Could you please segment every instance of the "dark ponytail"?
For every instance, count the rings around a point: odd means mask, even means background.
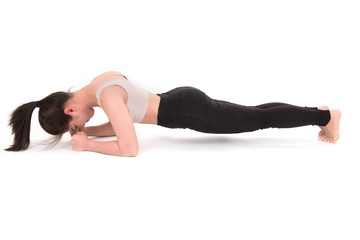
[[[32,114],[37,105],[37,102],[29,102],[31,103],[27,103],[20,106],[13,112],[11,116],[9,125],[12,127],[12,132],[14,136],[14,141],[12,146],[5,150],[10,151],[19,151],[28,148],[30,141],[30,129]]]
[[[36,101],[24,104],[15,109],[11,115],[10,119],[9,124],[12,128],[12,133],[14,137],[13,145],[5,150],[10,151],[19,151],[27,149],[30,143],[30,130],[32,114],[35,108],[39,106],[39,122],[42,128],[48,133],[57,136],[56,140],[60,140],[63,133],[65,133],[68,129],[68,125],[71,118],[70,116],[64,113],[64,107],[66,103],[71,97],[71,93],[61,92],[56,92],[48,96],[40,101]]]

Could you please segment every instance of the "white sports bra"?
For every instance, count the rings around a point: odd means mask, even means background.
[[[126,107],[128,111],[131,118],[132,122],[136,123],[140,123],[142,121],[146,114],[149,102],[149,93],[137,87],[132,84],[126,79],[124,77],[116,76],[101,84],[98,89],[96,95],[99,106],[102,107],[100,100],[100,95],[104,89],[110,86],[117,85],[121,87],[126,91],[127,95],[127,100]]]

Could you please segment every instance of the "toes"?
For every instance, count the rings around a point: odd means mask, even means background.
[[[323,130],[322,130],[318,133],[318,137],[324,136],[325,135],[325,131]]]
[[[321,135],[321,137],[320,135],[318,139],[321,141],[326,141],[326,137],[323,135]]]
[[[334,144],[336,143],[337,139],[330,137],[325,136],[327,135],[322,135],[321,137],[320,135],[318,139],[321,141]]]

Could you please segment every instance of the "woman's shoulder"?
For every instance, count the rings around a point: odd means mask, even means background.
[[[108,81],[115,77],[123,77],[126,79],[127,79],[121,72],[115,71],[110,71],[101,74],[95,77],[87,87],[88,87],[89,91],[91,91],[93,96],[97,96],[96,97],[100,107],[101,106],[100,101],[100,96],[103,90],[108,86],[113,85]],[[123,98],[126,103],[127,100],[127,95],[125,91],[126,90],[120,89],[121,93],[120,95],[124,97]]]
[[[127,79],[121,72],[115,71],[107,71],[109,72],[105,72],[97,76],[92,80],[90,84],[94,85],[98,85],[110,79],[111,78],[118,76],[125,77],[123,78]]]

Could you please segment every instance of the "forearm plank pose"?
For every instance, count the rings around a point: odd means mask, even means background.
[[[18,151],[27,149],[30,142],[30,123],[33,110],[39,106],[39,123],[45,131],[60,138],[68,130],[72,136],[72,148],[76,151],[90,151],[119,156],[137,156],[139,149],[135,129],[133,123],[153,124],[169,128],[186,128],[205,133],[225,134],[247,132],[269,128],[288,128],[312,125],[317,125],[321,129],[318,135],[319,140],[335,144],[339,137],[339,126],[341,115],[340,110],[329,110],[327,106],[315,107],[301,107],[283,103],[269,103],[256,106],[245,106],[224,101],[213,99],[198,89],[191,87],[179,87],[162,94],[153,94],[135,86],[120,72],[106,72],[94,78],[91,83],[78,91],[72,93],[64,92],[56,92],[39,101],[30,102],[20,106],[11,114],[10,123],[14,137],[13,145],[5,150],[12,151]],[[85,127],[85,124],[94,116],[94,107],[102,107],[110,121],[99,126]],[[87,136],[116,136],[117,140],[105,142],[92,140]]]

